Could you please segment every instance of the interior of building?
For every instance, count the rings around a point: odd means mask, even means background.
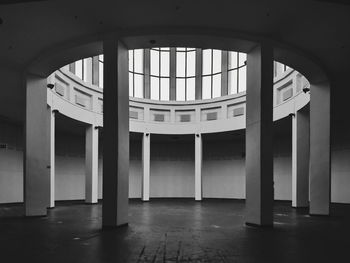
[[[4,262],[175,262],[342,262],[347,256],[347,238],[350,233],[350,142],[347,106],[349,91],[347,78],[350,74],[350,4],[346,1],[310,0],[304,1],[206,1],[172,1],[16,0],[0,2],[0,245]]]

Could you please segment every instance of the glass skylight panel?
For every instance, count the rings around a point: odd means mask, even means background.
[[[134,74],[134,97],[143,98],[143,94],[144,76],[139,74]]]
[[[205,99],[210,99],[211,97],[211,76],[204,76],[202,79],[202,98]]]
[[[150,98],[154,100],[159,100],[159,78],[157,77],[151,77],[150,90]]]
[[[133,73],[130,73],[129,71],[129,96],[134,96],[133,89],[134,86],[132,85],[134,85],[133,80]]]
[[[229,51],[228,54],[229,54],[228,59],[228,70],[237,68],[238,62],[237,64],[238,60],[238,57],[237,52],[235,52]]]
[[[215,74],[217,75],[213,75],[213,96],[212,96],[213,98],[220,97],[221,95],[221,74]]]
[[[186,64],[187,62],[186,69],[187,70],[186,75],[187,77],[191,77],[195,76],[196,66],[196,52],[194,51],[189,51],[191,52],[187,52],[187,59]]]
[[[133,56],[134,52],[133,50],[129,50],[129,71],[133,72],[134,70],[134,65],[133,60],[134,62],[134,58]]]
[[[102,88],[103,88],[103,74],[104,66],[103,61],[99,61],[99,68],[98,66],[99,70],[99,87]]]
[[[176,76],[179,77],[185,77],[186,75],[185,68],[186,70],[186,53],[184,52],[176,52]]]
[[[79,60],[75,62],[75,75],[81,79],[83,79],[83,61],[81,60]]]
[[[212,74],[218,73],[221,72],[221,65],[222,51],[220,50],[213,50],[213,65]]]
[[[243,67],[239,68],[239,77],[238,88],[238,92],[241,92],[246,90],[246,67]]]
[[[187,78],[186,81],[186,99],[187,101],[194,100],[195,100],[195,78]]]
[[[228,72],[228,88],[229,94],[236,94],[237,92],[237,87],[238,81],[237,74],[237,70],[232,70]]]
[[[144,69],[144,61],[143,63],[144,58],[143,49],[138,49],[134,50],[134,72],[141,73],[143,73]]]
[[[212,62],[212,50],[208,49],[202,51],[202,74],[205,75],[210,75],[212,72],[211,64]]]
[[[159,52],[152,49],[151,48],[150,55],[150,71],[151,75],[155,76],[159,76]]]
[[[170,52],[161,52],[161,76],[165,77],[169,77],[170,67]]]
[[[185,93],[186,95],[185,86],[185,79],[183,79],[177,78],[176,81],[176,100],[179,101],[185,101]]]
[[[170,79],[168,78],[161,78],[161,93],[160,91],[161,96],[160,100],[167,101],[169,101],[169,93],[170,93],[169,89]]]
[[[245,64],[246,59],[247,61],[247,55],[244,53],[239,53],[239,67],[246,65]]]

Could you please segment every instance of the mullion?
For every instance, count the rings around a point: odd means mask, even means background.
[[[213,98],[213,49],[211,49],[211,98]]]
[[[133,74],[132,72],[133,78],[133,85],[132,90],[133,92],[132,96],[135,97],[135,55],[134,50],[132,50],[133,58]]]
[[[237,69],[236,67],[237,75],[237,86],[236,90],[237,88],[236,94],[239,93],[239,52],[237,52],[237,57],[236,55],[237,59]]]
[[[187,101],[187,47],[185,50],[185,101]]]
[[[158,79],[159,83],[159,91],[158,89],[159,100],[161,100],[161,49],[160,47],[158,53],[159,51],[159,81]]]

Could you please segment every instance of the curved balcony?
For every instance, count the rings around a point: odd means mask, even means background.
[[[237,130],[245,128],[245,103],[246,99],[245,92],[212,99],[192,101],[160,101],[130,97],[130,108],[129,112],[130,122],[130,131],[135,132],[163,134],[183,134],[210,133]],[[47,82],[55,84],[53,89],[48,90],[47,103],[51,106],[52,110],[57,110],[62,114],[76,120],[97,126],[103,126],[103,90],[96,86],[85,82],[69,71],[61,68],[51,75]],[[303,93],[305,87],[309,88],[309,84],[305,77],[293,69],[292,68],[274,78],[274,106],[273,117],[275,121],[283,118],[295,112],[306,105],[310,99],[309,93]]]

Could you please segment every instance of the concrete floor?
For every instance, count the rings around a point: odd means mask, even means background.
[[[266,229],[247,227],[244,223],[244,202],[231,200],[207,200],[200,202],[189,200],[170,200],[152,200],[148,204],[137,201],[130,201],[130,223],[128,227],[123,227],[116,230],[101,230],[101,205],[87,205],[80,203],[62,203],[50,211],[48,217],[26,218],[20,216],[24,207],[20,205],[0,205],[0,262],[58,262],[62,263],[71,262],[77,263],[84,262],[240,262],[350,262],[349,254],[350,242],[350,205],[332,205],[332,217],[309,217],[306,209],[296,210],[291,208],[289,202],[275,204],[275,221],[273,229]]]

